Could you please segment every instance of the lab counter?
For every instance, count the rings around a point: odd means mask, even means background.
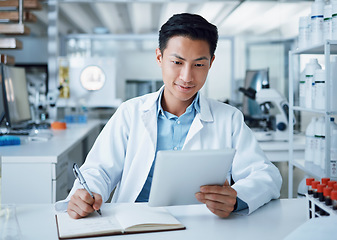
[[[163,240],[210,239],[245,239],[274,240],[283,239],[300,226],[307,221],[306,199],[282,199],[280,200],[274,200],[249,215],[237,215],[233,214],[228,218],[222,219],[213,214],[202,204],[196,205],[174,206],[167,208],[182,224],[186,226],[186,230],[159,232],[154,233],[132,234],[93,238],[89,239],[121,239],[125,240],[132,239],[155,240],[159,239]],[[17,205],[17,216],[22,235],[22,239],[30,240],[43,239],[54,240],[58,239],[53,204],[28,205]],[[118,207],[118,204],[104,204],[101,209],[104,215],[104,209]]]
[[[1,203],[51,203],[65,198],[74,180],[71,168],[73,163],[82,164],[88,152],[91,148],[101,129],[101,125],[99,121],[92,121],[85,124],[68,124],[66,130],[51,130],[53,137],[47,141],[22,141],[22,145],[0,147],[1,178]]]

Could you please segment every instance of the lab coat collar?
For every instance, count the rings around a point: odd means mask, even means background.
[[[199,116],[200,120],[206,122],[212,122],[214,121],[213,116],[211,112],[209,104],[206,97],[204,97],[199,91],[199,96],[200,112],[196,114]],[[142,107],[142,110],[145,112],[149,111],[154,108],[155,112],[157,109],[157,101],[160,95],[164,88],[164,84],[157,92],[150,94],[148,98],[147,98]]]
[[[201,94],[200,95],[199,101],[200,105],[200,111],[199,116],[200,114],[200,120],[206,122],[212,122],[214,121],[213,116],[210,109],[209,102],[208,102],[206,97]]]
[[[162,86],[158,91],[153,93],[149,94],[144,103],[142,106],[142,111],[145,112],[151,110],[154,106],[156,111],[157,107],[157,101],[159,97],[162,90],[163,90],[164,86]]]

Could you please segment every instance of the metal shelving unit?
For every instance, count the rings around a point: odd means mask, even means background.
[[[302,170],[309,175],[318,179],[325,177],[329,177],[333,179],[337,179],[337,174],[336,169],[337,165],[336,161],[332,162],[330,158],[330,146],[331,144],[330,127],[329,121],[331,116],[337,115],[337,111],[332,111],[330,99],[331,99],[330,84],[331,79],[330,72],[330,56],[336,54],[337,54],[337,40],[326,40],[323,44],[314,46],[307,48],[291,51],[289,53],[289,119],[293,119],[294,115],[294,111],[306,111],[326,116],[325,117],[325,161],[326,159],[325,170],[316,165],[306,163],[304,159],[294,159],[293,138],[294,131],[293,127],[290,127],[289,132],[289,176],[288,194],[289,198],[293,198],[293,168],[294,166]],[[294,70],[291,68],[294,64],[294,56],[302,54],[324,54],[326,78],[326,93],[325,100],[326,106],[325,110],[321,110],[305,108],[294,105]]]

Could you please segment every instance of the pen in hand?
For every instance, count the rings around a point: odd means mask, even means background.
[[[95,199],[94,196],[87,185],[85,180],[82,174],[81,173],[79,168],[77,164],[75,162],[73,165],[73,171],[76,178],[78,178],[78,179],[80,183],[84,188],[91,196],[94,200]],[[100,208],[99,210],[98,208],[97,212],[100,216],[101,214],[102,216]]]

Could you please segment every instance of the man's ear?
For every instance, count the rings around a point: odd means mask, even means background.
[[[210,62],[210,69],[215,59],[215,55],[214,54]]]
[[[158,48],[156,48],[156,60],[159,66],[161,67],[162,61],[162,54],[160,49]]]

